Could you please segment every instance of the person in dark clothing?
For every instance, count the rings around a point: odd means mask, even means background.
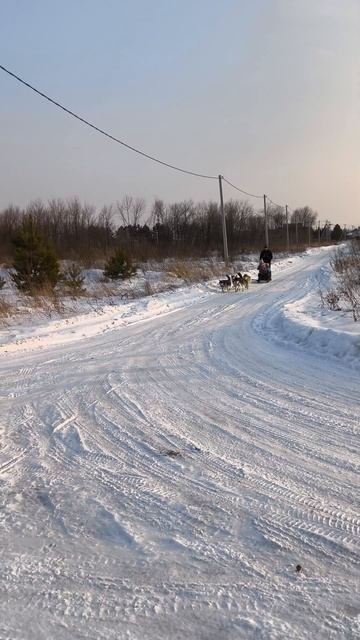
[[[264,260],[263,261],[271,266],[271,262],[273,258],[273,255],[271,250],[270,250],[266,245],[262,251],[261,250],[260,256],[260,260]]]
[[[268,274],[266,280],[269,281],[272,279],[271,268],[271,262],[273,258],[273,255],[271,250],[265,245],[264,249],[261,251],[260,256],[260,265],[264,262],[267,268],[268,272]],[[261,279],[263,278],[260,275],[260,268],[259,270],[259,275]],[[266,278],[264,277],[263,277],[264,280]]]

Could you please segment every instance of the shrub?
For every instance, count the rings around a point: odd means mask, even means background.
[[[52,286],[46,284],[31,291],[31,297],[27,301],[28,306],[40,312],[50,318],[53,317],[54,312],[58,314],[62,313],[64,309],[61,298],[56,290],[54,290]]]
[[[0,298],[0,321],[5,317],[10,316],[14,311],[14,310],[11,304],[6,301],[2,298]]]
[[[83,275],[80,267],[75,263],[74,263],[68,267],[62,275],[62,280],[66,288],[69,292],[72,297],[79,297],[85,294],[86,290],[83,285],[85,279]]]
[[[350,247],[344,250],[340,249],[335,253],[335,257],[331,262],[331,266],[337,279],[338,285],[337,291],[340,297],[349,305],[352,312],[354,321],[360,320],[360,241],[355,240],[351,243]]]
[[[13,265],[15,272],[10,275],[18,289],[33,295],[39,288],[46,287],[53,289],[57,283],[59,278],[59,265],[55,252],[46,242],[37,231],[32,217],[28,216],[23,222],[19,231],[12,241],[15,248],[15,255]]]
[[[113,280],[124,280],[132,277],[136,272],[136,267],[132,263],[131,257],[126,254],[121,248],[118,248],[113,256],[110,257],[105,266],[104,273],[105,277],[109,278]]]
[[[169,276],[174,276],[185,281],[186,283],[199,282],[205,281],[217,275],[221,275],[223,272],[223,265],[207,265],[199,264],[189,261],[186,262],[176,261],[171,266],[168,271]],[[234,265],[231,270],[235,270]]]
[[[320,294],[321,302],[322,306],[331,310],[341,310],[341,307],[339,305],[340,300],[340,296],[338,292],[334,290],[329,290],[324,293],[320,290]]]
[[[149,281],[147,280],[146,279],[144,287],[145,293],[146,296],[150,296],[153,295],[154,292],[152,287]]]

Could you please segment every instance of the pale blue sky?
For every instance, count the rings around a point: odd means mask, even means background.
[[[274,201],[294,207],[308,204],[319,212],[319,219],[351,225],[360,223],[360,0],[46,0],[0,0],[0,63],[75,112],[129,144],[170,163],[196,172],[226,175],[230,181],[253,193],[267,193]],[[99,207],[121,199],[124,194],[145,197],[149,208],[155,196],[168,201],[191,198],[195,200],[218,199],[218,183],[187,176],[153,163],[100,136],[0,71],[1,137],[0,171],[1,175],[0,209],[11,202],[23,206],[35,198],[78,197]],[[226,186],[225,199],[241,195]]]

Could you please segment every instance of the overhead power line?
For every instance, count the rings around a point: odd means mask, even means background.
[[[263,198],[263,195],[258,195],[250,193],[238,187],[231,183],[228,179],[223,176],[222,175],[223,180],[232,187],[242,193],[251,197],[258,198]]]
[[[0,65],[0,69],[2,70],[33,91],[70,115],[103,135],[129,149],[157,163],[183,173],[206,179],[218,179],[218,176],[207,175],[184,169],[163,161],[140,150],[130,145],[110,134],[86,120],[39,90],[18,76],[2,65]]]
[[[262,199],[264,198],[264,194],[261,195],[255,194],[250,193],[231,183],[228,179],[223,176],[222,175],[223,180],[232,187],[242,193],[255,198]],[[268,195],[265,196],[269,202],[275,206],[279,207],[284,208],[284,205],[281,205],[273,201]]]
[[[271,204],[273,204],[275,206],[282,208],[284,208],[284,205],[281,205],[271,200],[271,198],[267,196],[267,198]]]
[[[220,178],[230,186],[241,193],[254,198],[263,199],[265,195],[255,194],[251,193],[239,187],[231,182],[224,176],[218,176],[204,174],[184,169],[175,165],[166,162],[148,154],[119,139],[93,124],[42,92],[2,65],[0,65],[0,69],[17,80],[19,82],[62,110],[89,127],[113,141],[142,156],[159,164],[180,172],[200,178],[207,179],[217,180]],[[279,207],[284,207],[280,205],[274,202],[267,196],[265,196],[272,204]]]

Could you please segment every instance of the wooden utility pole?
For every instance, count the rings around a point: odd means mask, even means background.
[[[289,235],[289,231],[288,212],[288,206],[287,203],[285,207],[286,213],[286,243],[287,251],[288,253],[290,248]]]
[[[268,226],[267,212],[267,208],[266,195],[264,194],[264,215],[265,235],[265,245],[268,246],[269,246]]]
[[[227,239],[226,221],[225,216],[224,205],[223,200],[222,179],[222,175],[218,175],[219,180],[220,200],[220,208],[222,219],[223,242],[224,259],[226,266],[229,264],[228,246]]]

